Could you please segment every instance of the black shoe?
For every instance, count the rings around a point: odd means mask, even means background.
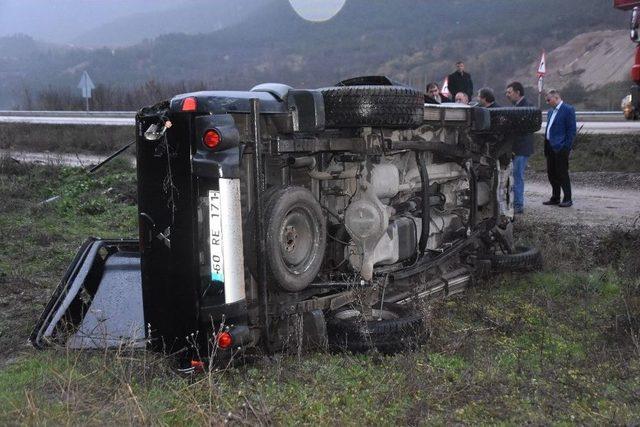
[[[564,201],[558,204],[559,207],[571,207],[573,204],[571,200],[567,200],[569,201]]]
[[[560,203],[560,201],[558,200],[551,199],[542,203],[544,204],[542,205],[559,205]]]

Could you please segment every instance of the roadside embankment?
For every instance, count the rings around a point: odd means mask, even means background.
[[[80,153],[84,154],[91,153],[99,154],[112,152],[121,147],[135,138],[134,127],[109,126],[62,125],[29,124],[19,123],[5,123],[0,125],[0,149],[23,152],[42,152],[47,151],[65,153]]]

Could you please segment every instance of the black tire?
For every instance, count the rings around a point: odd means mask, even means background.
[[[267,279],[268,283],[276,283],[283,291],[298,292],[305,289],[317,276],[322,264],[326,247],[326,223],[321,206],[315,199],[310,191],[302,187],[290,186],[267,190],[265,196],[264,223],[266,238],[266,251]],[[245,243],[245,254],[252,276],[258,277],[256,264],[258,243],[255,221],[255,210],[251,210],[245,223],[246,236]]]
[[[495,133],[512,134],[528,134],[537,132],[541,128],[542,120],[542,114],[539,109],[532,107],[503,107],[501,108],[493,108],[489,109],[491,120],[491,124],[490,131]]]
[[[334,350],[345,350],[353,352],[363,352],[376,348],[380,353],[391,354],[402,351],[416,348],[424,342],[429,335],[424,323],[423,316],[418,312],[396,304],[384,304],[382,311],[377,308],[372,309],[374,320],[365,320],[358,308],[347,307],[336,312],[329,317],[327,327],[329,346]],[[381,320],[375,318],[379,316]]]
[[[424,94],[414,89],[396,86],[346,86],[320,89],[323,95],[325,108],[325,127],[330,128],[348,128],[368,126],[378,127],[411,128],[419,127],[424,121]]]
[[[532,271],[540,269],[542,266],[542,255],[539,249],[533,247],[517,246],[515,253],[507,254],[494,254],[487,258],[491,261],[493,271],[498,272],[523,271]]]

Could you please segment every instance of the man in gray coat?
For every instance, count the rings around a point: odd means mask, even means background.
[[[529,157],[534,153],[534,134],[528,134],[515,137],[513,141],[513,151],[514,155],[513,162],[514,188],[514,212],[521,215],[524,211],[524,177]],[[516,81],[509,84],[506,90],[506,96],[515,107],[533,107],[533,105],[527,101],[524,95],[524,89],[522,84]]]

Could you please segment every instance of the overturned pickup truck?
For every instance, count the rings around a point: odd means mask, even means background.
[[[300,90],[279,84],[263,84],[247,92],[210,91],[185,94],[139,111],[136,120],[139,224],[139,240],[89,240],[81,247],[36,326],[30,340],[37,348],[56,341],[74,348],[103,348],[128,344],[182,354],[187,361],[196,354],[215,354],[217,359],[254,350],[279,351],[292,342],[305,346],[328,345],[356,351],[373,347],[388,353],[419,343],[426,329],[415,302],[456,294],[482,275],[500,269],[529,269],[541,263],[538,250],[513,245],[510,135],[534,132],[541,127],[541,111],[530,108],[487,109],[458,104],[423,105],[423,94],[381,77],[355,78],[320,90]]]

